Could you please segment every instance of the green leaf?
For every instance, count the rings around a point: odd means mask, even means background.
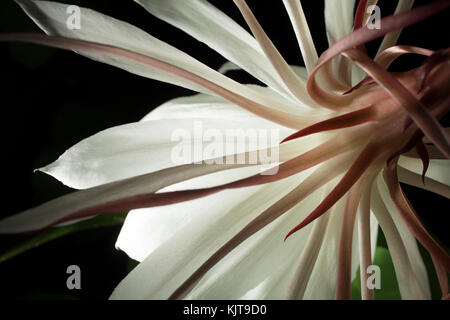
[[[397,300],[401,299],[400,293],[394,267],[391,256],[386,248],[378,246],[376,250],[374,259],[373,264],[379,266],[381,271],[381,289],[375,289],[375,300]],[[352,300],[361,300],[361,290],[360,269],[358,268],[356,277],[352,283]]]
[[[393,263],[389,251],[385,248],[377,248],[375,255],[374,264],[379,266],[381,271],[381,289],[377,290],[375,288],[375,299],[388,300],[397,300],[401,299],[400,292],[397,280]]]
[[[64,226],[51,228],[29,237],[10,249],[0,254],[0,263],[1,263],[10,259],[29,250],[40,246],[53,240],[57,239],[75,232],[90,229],[114,226],[123,223],[127,213],[120,213],[116,214],[111,214],[102,216],[98,216],[90,219]]]
[[[128,261],[127,270],[129,274],[140,262],[133,259],[131,259]]]

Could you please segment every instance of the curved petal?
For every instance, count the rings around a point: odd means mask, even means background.
[[[355,0],[345,0],[339,1],[329,0],[325,0],[325,23],[328,40],[330,46],[346,36],[352,31],[353,25],[353,18],[354,14]],[[338,78],[340,78],[351,85],[350,81],[355,82],[361,77],[360,71],[356,68],[344,57],[338,57],[332,61],[332,67]],[[356,79],[352,80],[352,72],[354,71]]]
[[[301,78],[296,75],[287,63],[263,29],[247,4],[245,0],[233,0],[236,5],[239,9],[241,13],[253,34],[264,52],[272,65],[281,78],[283,82],[295,98],[299,101],[314,107],[319,107],[314,100],[311,99],[307,93],[305,83]]]
[[[326,214],[318,218],[313,224],[314,225],[305,245],[296,263],[295,270],[289,282],[286,292],[286,299],[303,299],[304,293],[310,279],[311,274],[316,262],[322,244],[326,229],[328,225],[329,218],[332,213]]]
[[[309,300],[314,300],[321,299],[332,300],[336,299],[337,272],[338,268],[338,256],[343,217],[345,206],[345,199],[341,198],[335,205],[332,210],[327,228],[325,232],[323,242],[307,287],[305,292],[304,299]],[[353,236],[353,242],[351,274],[353,279],[357,276],[356,272],[359,265],[359,247],[357,229],[355,228]],[[372,252],[372,256],[374,255],[376,244],[378,225],[376,218],[371,213],[370,222]]]
[[[234,117],[255,118],[253,114],[239,107],[220,97],[213,96],[206,94],[197,94],[191,96],[181,97],[173,99],[164,103],[150,112],[142,120],[182,118],[194,117],[198,116],[203,118],[219,118],[223,116],[227,119],[233,119]],[[302,108],[302,106],[285,98],[269,87],[264,87],[257,85],[245,85],[248,87],[278,101],[282,101],[284,105],[288,105],[296,109],[296,113],[311,117],[311,122],[318,118],[318,113],[313,111],[309,107]],[[305,68],[297,67],[298,72],[305,72]],[[273,108],[283,112],[283,109],[276,105]],[[325,117],[326,113],[321,113],[319,117]]]
[[[416,240],[398,212],[389,194],[388,188],[384,180],[383,175],[379,175],[377,181],[377,192],[379,196],[374,192],[374,197],[379,199],[380,210],[385,212],[390,222],[382,222],[381,217],[377,216],[380,223],[387,236],[393,236],[394,233],[397,234],[395,240],[391,242],[391,246],[395,246],[395,251],[392,251],[392,257],[403,299],[430,299],[431,296],[427,271],[418,248]],[[403,246],[407,256],[403,257],[398,253],[399,246]]]
[[[450,187],[450,160],[446,159],[431,159],[429,163],[428,169],[425,175],[428,179],[429,178],[446,185]],[[420,175],[422,174],[422,161],[419,159],[407,157],[399,157],[398,165],[408,170]]]
[[[228,254],[243,242],[268,225],[282,215],[286,214],[291,209],[306,198],[315,191],[341,173],[348,162],[347,156],[331,163],[324,164],[312,173],[297,186],[285,196],[270,207],[264,211],[247,225],[237,234],[225,244],[197,269],[169,298],[182,298],[194,288],[198,281],[202,279],[205,274]]]
[[[398,173],[399,181],[428,191],[433,192],[449,199],[450,199],[450,186],[440,183],[432,179],[427,178],[423,181],[421,175],[403,168],[399,166],[397,169]]]
[[[290,130],[258,117],[219,98],[206,95],[195,95],[197,96],[176,99],[164,104],[148,115],[143,122],[133,123],[115,127],[102,131],[80,142],[68,150],[53,163],[40,169],[73,188],[83,189],[183,164],[196,162],[238,152],[252,151],[278,145],[280,141]],[[242,139],[236,136],[240,131],[245,135]]]
[[[377,56],[386,49],[395,45],[401,33],[402,29],[401,29],[394,31],[385,35],[379,48],[377,54]],[[407,11],[411,9],[414,3],[414,0],[399,0],[394,14],[396,14]]]
[[[99,186],[69,194],[0,221],[0,233],[15,233],[41,229],[71,219],[114,212],[122,212],[138,208],[159,206],[198,198],[230,188],[239,188],[248,186],[259,185],[283,179],[310,168],[330,158],[339,151],[344,152],[350,145],[342,145],[342,141],[328,141],[317,146],[317,139],[311,149],[298,156],[300,150],[304,150],[305,144],[302,140],[302,148],[298,149],[299,145],[294,143],[283,145],[279,148],[279,159],[267,158],[267,149],[237,154],[242,163],[236,162],[233,156],[232,163],[228,163],[227,157],[219,157],[203,162],[177,166]],[[225,184],[214,187],[158,193],[162,189],[193,178],[220,171],[247,166],[254,166],[259,167],[257,174]],[[275,163],[277,167],[274,173],[274,166],[269,163]],[[253,158],[254,162],[248,160]]]
[[[412,269],[411,263],[405,246],[398,230],[378,191],[378,186],[375,186],[372,192],[373,200],[372,209],[376,216],[385,235],[390,254],[392,258],[396,274],[396,277],[402,299],[424,299],[425,297],[421,290],[417,281],[417,278]]]
[[[285,6],[289,16],[300,47],[303,59],[305,63],[306,68],[310,73],[318,59],[317,53],[308,25],[301,3],[301,1],[293,0],[282,0]]]
[[[240,67],[234,63],[229,61],[228,61],[223,64],[222,65],[217,71],[222,74],[225,74],[230,71],[235,71],[242,70],[241,67]]]
[[[354,14],[355,0],[343,0],[339,1],[331,0],[325,0],[325,22],[327,35],[330,46],[339,40],[346,36],[352,31],[353,25],[353,18]]]
[[[315,100],[325,107],[333,109],[338,108],[342,108],[343,104],[351,103],[352,98],[351,95],[343,95],[331,94],[318,88],[314,78],[317,71],[327,65],[331,59],[348,50],[375,39],[391,31],[394,31],[402,27],[406,27],[425,19],[445,9],[450,6],[450,2],[433,1],[409,12],[404,12],[397,15],[384,18],[381,21],[381,29],[375,29],[371,30],[367,28],[360,28],[343,38],[333,45],[321,55],[316,66],[308,79],[307,87],[310,94]]]
[[[266,200],[271,198],[277,187],[286,187],[285,183],[275,183],[264,186],[249,187],[238,190],[228,190],[212,195],[186,202],[157,207],[132,210],[127,216],[116,243],[117,248],[124,251],[135,260],[142,261],[157,248],[173,238],[179,232],[189,232],[196,233],[199,229],[204,230],[205,223],[218,223],[214,220],[227,219],[244,219],[231,208],[240,212],[245,208],[249,210],[254,207],[259,208]],[[249,168],[243,168],[232,172],[221,172],[183,182],[171,188],[186,189],[230,182],[255,172]],[[224,214],[231,214],[225,218]],[[224,230],[225,226],[219,229]],[[238,209],[240,205],[243,209]]]
[[[291,278],[295,269],[295,263],[304,247],[314,225],[309,226],[294,238],[287,242],[283,241],[284,236],[295,222],[295,219],[304,218],[309,210],[313,209],[323,195],[323,187],[290,210],[284,215],[247,240],[240,246],[234,250],[207,273],[193,290],[185,298],[190,299],[282,299]]]
[[[299,178],[304,174],[300,174],[289,178],[265,185],[252,194],[248,194],[250,188],[239,189],[236,195],[236,190],[224,191],[230,196],[222,197],[218,194],[215,202],[231,197],[240,198],[239,193],[245,190],[243,199],[234,203],[230,206],[217,205],[208,212],[203,210],[198,214],[193,212],[184,214],[199,217],[189,222],[159,246],[121,282],[112,295],[112,299],[143,299],[166,298],[210,256],[229,239],[262,211],[269,207],[297,185]]]
[[[82,212],[84,217],[97,214],[128,211],[137,207],[146,207],[142,204],[136,205],[139,200],[144,200],[147,196],[152,195],[157,191],[168,186],[196,177],[206,174],[238,167],[243,165],[189,164],[174,167],[135,177],[113,182],[88,189],[68,194],[17,214],[0,220],[0,234],[18,233],[37,230],[65,221],[66,217],[79,218],[76,214]]]
[[[229,60],[274,89],[287,95],[288,91],[264,54],[257,42],[248,32],[227,16],[208,2],[203,0],[187,0],[183,1],[173,0],[135,0],[152,14],[189,34],[196,39],[206,44]]]
[[[350,49],[343,54],[349,57],[362,68],[395,100],[400,104],[421,131],[430,138],[439,150],[450,159],[450,139],[445,130],[433,114],[426,108],[424,104],[413,95],[410,90],[405,87],[401,82],[371,59],[364,53],[356,49]],[[445,106],[449,103],[445,102],[442,106]]]
[[[336,299],[337,267],[340,237],[345,204],[345,200],[343,198],[337,202],[333,208],[325,234],[322,245],[304,295],[304,300],[316,300],[318,299],[331,300]]]
[[[25,12],[34,20],[36,24],[48,34],[98,43],[124,49],[153,58],[177,67],[223,87],[235,93],[260,104],[272,106],[281,104],[228,78],[181,51],[159,40],[140,29],[127,23],[86,8],[81,8],[82,24],[81,28],[72,30],[66,27],[68,5],[55,2],[23,0],[17,0]],[[195,91],[211,94],[209,90],[199,85],[176,76],[161,71],[156,68],[147,65],[144,67],[140,64],[120,58],[94,53],[81,53],[84,55],[95,60],[116,66],[132,73],[165,82],[188,88]],[[292,109],[287,106],[285,112]]]

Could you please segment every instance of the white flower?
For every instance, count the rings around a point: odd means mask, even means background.
[[[0,35],[0,39],[35,42],[72,50],[95,60],[113,65],[139,75],[196,90],[199,95],[175,99],[162,105],[139,122],[108,129],[82,141],[64,153],[57,161],[41,169],[72,188],[84,189],[0,221],[0,233],[12,233],[39,229],[68,220],[130,209],[116,246],[141,262],[118,286],[111,296],[115,299],[143,298],[242,299],[269,299],[292,298],[320,299],[349,298],[351,280],[360,264],[363,299],[373,299],[373,291],[366,287],[366,269],[371,263],[379,223],[385,234],[394,264],[402,299],[430,299],[427,274],[416,243],[416,237],[433,256],[444,296],[449,291],[445,285],[450,259],[422,226],[401,191],[398,180],[438,193],[448,198],[450,194],[449,160],[450,146],[448,133],[436,120],[448,111],[448,94],[444,88],[449,75],[448,50],[437,52],[415,47],[395,46],[400,28],[410,25],[448,7],[448,3],[438,1],[411,11],[412,1],[399,1],[397,12],[408,12],[384,19],[379,30],[364,28],[369,18],[366,7],[377,1],[360,1],[353,21],[354,1],[325,0],[325,16],[330,48],[318,58],[300,2],[295,0],[284,0],[307,68],[289,66],[264,32],[244,0],[234,0],[251,30],[254,38],[235,22],[204,0],[143,0],[137,1],[151,13],[185,31],[264,83],[267,87],[242,85],[211,69],[193,58],[131,25],[82,7],[80,29],[67,29],[67,5],[53,2],[17,0],[27,14],[50,36],[31,34]],[[260,176],[261,165],[188,164],[176,166],[169,160],[176,143],[170,139],[175,129],[193,130],[194,122],[200,120],[207,126],[224,132],[228,128],[253,128],[278,129],[282,137],[278,174]],[[395,74],[385,71],[390,63],[404,52],[431,56],[422,66],[405,73]],[[374,61],[365,54],[364,43],[387,34]],[[430,154],[429,168],[424,177],[426,184],[421,183],[421,160],[414,154],[400,155],[415,146],[425,165]],[[424,146],[422,132],[434,145]]]

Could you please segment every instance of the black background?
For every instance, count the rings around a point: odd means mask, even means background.
[[[34,45],[13,43],[0,43],[1,101],[2,198],[0,216],[7,216],[39,204],[71,191],[56,180],[41,173],[32,173],[34,169],[52,162],[67,149],[82,139],[108,127],[137,121],[158,105],[174,97],[192,94],[191,91],[130,74],[124,71],[86,59],[71,52],[46,48]],[[0,264],[0,299],[46,298],[91,299],[106,299],[117,284],[128,273],[129,261],[125,253],[113,249],[120,227],[114,227],[80,232],[52,242],[6,262]],[[153,17],[131,0],[71,1],[77,5],[88,7],[133,24],[186,52],[213,68],[218,69],[225,61],[220,55],[177,29]],[[295,37],[281,1],[248,0],[249,4],[266,31],[289,63],[302,64]],[[447,223],[444,216],[448,211],[448,203],[442,198],[410,187],[405,189],[421,217],[433,233],[448,246],[446,234]],[[448,47],[448,11],[407,29],[402,34],[399,43],[438,49]],[[0,3],[0,32],[41,32],[12,0]],[[319,54],[327,48],[322,1],[302,1]],[[77,263],[83,271],[82,290],[74,292],[66,289],[66,266]],[[211,1],[244,26],[243,20],[232,1]],[[0,248],[4,249],[21,240],[23,236],[2,236]],[[400,72],[403,65],[420,64],[420,58],[407,57],[392,66]],[[396,1],[380,0],[383,16],[392,13]],[[254,81],[250,78],[236,73],[235,77],[242,81]],[[378,42],[369,44],[369,52],[374,53]],[[419,5],[428,1],[415,1]]]

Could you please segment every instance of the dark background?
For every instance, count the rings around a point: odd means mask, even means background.
[[[92,61],[71,52],[18,43],[0,43],[1,97],[2,181],[2,207],[0,217],[10,215],[39,204],[71,191],[56,180],[41,173],[32,173],[34,169],[52,162],[67,149],[79,141],[103,129],[138,120],[158,105],[172,98],[193,93],[188,90],[137,76],[113,67]],[[128,273],[130,262],[125,253],[113,249],[119,230],[118,226],[76,233],[54,241],[0,264],[0,299],[44,299],[48,298],[87,299],[106,299],[120,280]],[[69,3],[91,8],[131,23],[186,52],[213,68],[218,69],[225,61],[220,55],[177,29],[153,17],[131,0],[115,0],[75,1]],[[266,31],[289,63],[302,64],[295,37],[281,1],[249,1],[247,1]],[[448,202],[441,197],[409,187],[406,191],[418,212],[431,231],[448,246],[446,231],[448,224],[444,217],[448,210]],[[438,49],[448,47],[448,11],[407,29],[402,34],[399,43]],[[0,32],[41,32],[12,0],[0,2]],[[302,1],[319,54],[327,48],[322,1]],[[66,267],[72,264],[80,265],[82,272],[82,290],[70,291],[66,289]],[[231,1],[212,1],[243,26],[243,19]],[[0,236],[0,249],[5,249],[23,240],[26,236]],[[421,58],[408,57],[393,65],[393,70],[402,71],[402,66],[421,63]],[[380,0],[383,16],[392,13],[396,1]],[[247,82],[254,81],[251,77],[232,73],[236,79]],[[377,42],[369,44],[369,52],[375,53]],[[415,1],[419,5],[428,1]]]

